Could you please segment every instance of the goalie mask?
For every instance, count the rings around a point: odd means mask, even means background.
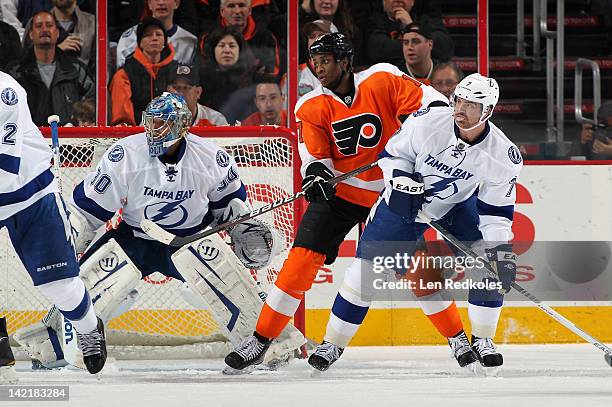
[[[480,104],[482,106],[480,118],[476,124],[465,130],[470,130],[483,123],[490,118],[499,99],[499,87],[495,79],[486,77],[475,72],[463,79],[456,87],[454,93],[451,98],[451,101],[456,110],[457,98],[460,98],[466,101]]]
[[[170,147],[187,134],[191,120],[191,113],[185,101],[182,96],[174,94],[165,91],[161,96],[154,98],[147,106],[143,114],[143,122],[149,148],[149,156],[154,157],[164,155]]]

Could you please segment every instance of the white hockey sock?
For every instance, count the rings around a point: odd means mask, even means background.
[[[87,333],[95,329],[97,325],[97,319],[93,305],[82,281],[79,277],[60,280],[38,286],[41,292],[52,302],[53,302],[66,318],[71,321],[78,332]]]
[[[473,335],[480,338],[492,338],[495,336],[496,330],[502,307],[488,307],[476,305],[468,303],[468,314],[470,321]]]

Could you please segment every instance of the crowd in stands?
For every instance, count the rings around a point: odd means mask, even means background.
[[[107,0],[109,125],[139,125],[142,111],[150,100],[170,88],[187,96],[194,114],[194,124],[220,125],[286,124],[288,110],[286,92],[287,0]],[[96,0],[3,0],[0,4],[0,69],[13,75],[28,90],[30,106],[38,125],[46,125],[46,116],[52,112],[59,114],[62,124],[77,124],[73,110],[83,107],[82,102],[95,100],[96,58]],[[341,32],[352,41],[355,51],[354,65],[357,71],[377,62],[391,62],[410,75],[430,82],[434,62],[451,60],[453,47],[452,41],[442,22],[440,2],[429,0],[300,0],[299,11],[300,58],[299,96],[319,85],[308,59],[308,47],[324,33]]]
[[[286,94],[287,0],[107,0],[109,125],[140,125],[142,110],[151,99],[170,89],[184,96],[193,114],[194,125],[202,126],[271,124],[286,125],[288,108]],[[35,123],[44,126],[49,113],[59,114],[62,124],[90,125],[96,122],[90,107],[95,106],[96,38],[96,0],[1,0],[0,5],[0,69],[13,75],[26,89]],[[318,86],[318,81],[310,65],[307,49],[316,39],[327,33],[340,32],[350,39],[355,49],[353,65],[357,71],[380,62],[391,63],[407,74],[437,89],[448,97],[464,75],[451,61],[454,50],[453,41],[442,20],[442,2],[438,0],[299,0],[299,97]],[[584,144],[588,143],[589,128],[584,129],[582,139]]]

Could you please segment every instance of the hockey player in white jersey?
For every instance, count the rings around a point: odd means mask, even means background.
[[[10,76],[0,71],[0,229],[7,228],[12,245],[35,285],[77,329],[77,340],[83,351],[85,364],[90,373],[98,373],[104,366],[106,355],[103,324],[95,314],[92,302],[83,282],[78,276],[79,270],[68,215],[50,167],[52,154],[49,146],[32,120],[28,106],[26,91]],[[0,385],[17,381],[13,366],[15,361],[9,345],[5,317],[0,319]],[[60,349],[58,338],[53,336],[53,345]]]
[[[499,89],[495,80],[473,73],[460,82],[455,90],[453,107],[436,107],[415,112],[404,123],[398,133],[389,141],[379,161],[385,180],[385,188],[373,209],[359,244],[355,261],[347,270],[344,281],[334,302],[324,341],[310,357],[309,362],[317,370],[325,370],[338,359],[361,324],[369,308],[374,291],[362,277],[362,273],[373,273],[374,256],[394,256],[399,243],[410,256],[414,250],[416,243],[428,226],[416,217],[420,209],[460,240],[475,243],[498,270],[498,279],[491,290],[472,289],[469,293],[468,312],[472,328],[471,343],[462,329],[448,340],[454,355],[461,366],[469,365],[477,360],[485,367],[501,366],[504,360],[492,342],[503,302],[503,293],[507,292],[516,274],[515,258],[510,242],[515,199],[515,184],[522,165],[522,159],[518,149],[489,119],[499,98]],[[447,308],[450,303],[441,299],[436,301],[420,301],[421,306],[426,314]]]
[[[279,232],[262,221],[254,220],[242,223],[228,231],[233,245],[233,251],[219,235],[210,236],[179,249],[151,239],[138,227],[145,217],[172,233],[181,236],[191,235],[207,227],[222,223],[250,210],[245,187],[241,181],[233,158],[213,143],[190,133],[191,114],[184,99],[179,95],[165,93],[150,102],[143,114],[145,132],[124,138],[109,148],[95,170],[74,188],[72,207],[81,221],[74,225],[78,231],[77,250],[85,253],[81,260],[81,275],[92,294],[94,305],[102,320],[107,321],[127,311],[138,297],[136,285],[143,278],[157,271],[167,276],[184,282],[182,293],[191,304],[209,309],[228,338],[235,343],[253,330],[259,311],[263,305],[257,286],[248,269],[264,268],[278,252],[282,244]],[[43,327],[38,326],[21,335],[21,343],[30,348],[47,365],[55,360]],[[271,358],[283,356],[306,342],[297,329],[291,326],[276,344],[276,351]],[[123,220],[116,229],[105,232],[104,225],[121,207]],[[102,236],[94,236],[95,231],[102,231]]]

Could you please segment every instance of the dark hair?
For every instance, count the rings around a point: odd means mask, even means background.
[[[75,126],[79,126],[79,121],[83,121],[88,122],[95,124],[96,122],[96,108],[95,103],[93,99],[83,99],[72,104],[72,118]]]
[[[333,20],[334,25],[337,27],[339,32],[347,36],[350,40],[354,40],[355,30],[355,24],[352,17],[349,9],[344,0],[338,0],[338,6],[335,14]],[[314,5],[314,0],[309,0],[309,6],[312,13],[316,15],[318,19]]]
[[[601,104],[597,111],[598,117],[598,121],[603,121],[610,117],[612,117],[612,100],[611,100]]]
[[[460,81],[466,76],[463,72],[455,63],[451,62],[446,62],[442,63],[439,63],[435,65],[432,71],[430,79],[434,77],[435,73],[448,67],[450,67],[454,72],[457,76],[459,82]]]
[[[252,53],[242,34],[233,28],[229,27],[225,27],[212,31],[205,39],[203,53],[203,65],[209,68],[219,69],[219,65],[215,57],[215,49],[218,43],[226,36],[233,36],[239,47],[239,55],[238,60],[233,69],[246,69],[244,70],[254,69],[254,58]]]

